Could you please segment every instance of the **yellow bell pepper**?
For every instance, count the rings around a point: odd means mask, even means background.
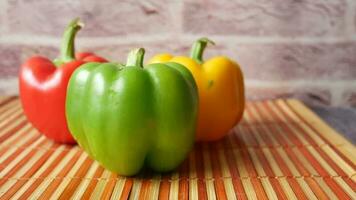
[[[230,129],[234,127],[241,118],[244,110],[245,99],[244,92],[244,83],[242,71],[237,63],[224,56],[219,56],[211,58],[204,62],[203,59],[203,52],[208,43],[214,44],[212,41],[206,38],[201,38],[194,43],[192,47],[190,57],[180,56],[175,57],[170,54],[165,53],[154,56],[148,63],[174,62],[179,63],[187,67],[193,75],[197,84],[199,93],[199,110],[197,131],[196,138],[199,141],[211,141],[220,139],[227,134]]]

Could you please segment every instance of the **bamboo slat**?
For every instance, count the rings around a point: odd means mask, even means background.
[[[356,165],[355,146],[323,121],[300,101],[293,99],[284,99],[256,102],[248,102],[242,122],[231,130],[227,136],[219,141],[208,143],[197,143],[187,159],[176,171],[166,174],[161,174],[145,171],[135,177],[124,177],[106,170],[93,160],[77,146],[60,145],[49,140],[42,135],[28,123],[22,111],[21,105],[17,97],[0,97],[0,199],[356,199]]]

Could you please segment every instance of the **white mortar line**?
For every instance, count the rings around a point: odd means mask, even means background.
[[[8,4],[7,0],[3,0],[1,1],[0,2],[0,18],[2,18],[2,20],[0,20],[0,25],[1,23],[0,30],[0,34],[1,36],[5,34],[3,33],[6,32],[8,28],[8,26],[7,19],[8,21],[7,14]]]
[[[190,35],[184,34],[175,36],[169,33],[161,35],[137,35],[123,36],[93,37],[82,37],[78,35],[77,44],[83,47],[98,47],[118,45],[126,45],[142,43],[157,43],[171,41],[175,40],[179,43],[188,45],[198,38],[205,35]],[[208,35],[212,40],[216,41],[217,45],[222,44],[232,45],[251,44],[312,44],[323,43],[327,44],[349,42],[356,42],[356,35],[349,38],[325,37],[304,37],[300,38],[290,37],[261,37],[247,36],[217,35]],[[56,37],[41,35],[31,35],[14,34],[10,35],[3,35],[0,39],[0,44],[17,45],[15,44],[34,45],[41,45],[58,47],[60,43],[60,36]]]
[[[249,88],[262,89],[276,89],[276,90],[285,88],[296,89],[304,88],[319,89],[329,90],[331,94],[331,105],[336,106],[345,106],[343,96],[344,92],[351,91],[356,91],[356,81],[349,80],[349,81],[342,80],[336,81],[322,81],[324,80],[314,81],[310,80],[306,81],[298,80],[300,81],[272,81],[250,80],[245,80],[245,87],[248,92]],[[0,89],[3,95],[18,95],[18,82],[17,78],[9,78],[5,79],[0,79]]]
[[[339,90],[334,90],[330,91],[331,95],[330,104],[334,106],[340,106],[345,105],[345,100],[343,96],[343,92],[345,91]]]
[[[334,43],[345,42],[356,41],[355,38],[336,37],[332,37],[328,36],[322,37],[314,36],[316,37],[294,37],[274,36],[270,37],[250,36],[245,36],[223,35],[213,35],[209,34],[208,37],[215,41],[217,45],[222,44],[230,44],[230,43],[234,45],[239,44],[274,44],[278,43],[295,44],[300,44],[300,43],[304,44],[327,43]],[[188,44],[200,37],[205,35],[189,34],[185,34],[182,40],[183,41],[187,40]]]
[[[346,17],[345,22],[346,28],[347,33],[350,38],[355,39],[356,37],[356,25],[355,18],[356,14],[355,10],[356,8],[356,4],[355,0],[348,0],[347,2]]]
[[[178,3],[176,10],[178,14],[177,18],[176,16],[177,23],[176,28],[178,29],[178,33],[176,34],[176,38],[178,38],[182,35],[183,35],[184,30],[183,29],[183,17],[184,19],[183,11],[184,7],[183,5],[183,1],[178,0],[176,3],[177,5]],[[172,12],[170,13],[174,15],[176,13],[172,13]]]
[[[18,81],[17,77],[15,78],[1,78],[0,81],[0,90],[3,96],[4,95],[17,95],[18,93]]]
[[[101,47],[111,45],[125,45],[141,43],[157,43],[169,40],[169,38],[173,38],[168,34],[164,34],[162,35],[141,35],[121,36],[95,37],[85,37],[78,35],[78,38],[76,39],[76,43],[81,46],[96,47],[96,46]],[[52,46],[59,47],[61,40],[60,36],[56,37],[43,35],[33,35],[13,34],[11,35],[5,35],[0,38],[0,44],[17,45],[15,44],[35,45],[39,45]]]
[[[356,81],[352,80],[337,80],[333,81],[325,80],[304,80],[282,81],[268,81],[258,80],[246,79],[245,84],[246,88],[262,88],[260,89],[267,88],[265,89],[272,88],[314,88],[322,88],[336,90],[340,90],[340,92],[348,90],[356,90]],[[9,95],[18,94],[18,81],[17,77],[8,78],[0,79],[0,91],[8,92],[4,95]]]
[[[290,88],[311,87],[318,87],[344,89],[356,89],[356,81],[352,80],[337,80],[333,81],[327,80],[304,80],[282,81],[270,81],[256,80],[248,79],[244,81],[247,88],[250,87],[271,88],[279,88],[286,87]]]

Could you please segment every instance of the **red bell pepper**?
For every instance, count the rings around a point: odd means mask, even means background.
[[[89,52],[79,52],[81,53],[76,53],[76,59],[81,60],[87,62],[109,62],[106,59],[99,57],[93,53]]]
[[[19,74],[19,83],[20,97],[24,113],[28,119],[42,134],[55,141],[65,143],[75,143],[75,142],[68,129],[65,114],[65,104],[67,85],[73,71],[85,62],[106,62],[108,61],[92,53],[80,53],[76,59],[74,55],[75,48],[74,45],[74,40],[76,33],[80,30],[83,25],[77,18],[69,24],[64,33],[63,38],[60,55],[60,57],[53,62],[46,58],[41,56],[35,56],[30,58],[21,66]]]

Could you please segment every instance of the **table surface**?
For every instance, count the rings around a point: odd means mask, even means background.
[[[351,142],[354,144],[356,144],[356,108],[342,108],[338,107],[322,106],[308,106],[324,120],[346,138]]]
[[[355,142],[355,126],[352,121],[355,117],[355,111],[351,109],[312,107],[319,117],[297,99],[279,99],[254,102],[247,102],[244,117],[237,126],[233,128],[229,134],[221,140],[209,143],[196,143],[193,149],[180,167],[169,173],[159,174],[146,169],[136,176],[124,177],[109,171],[93,160],[77,146],[62,145],[47,139],[31,126],[22,113],[21,105],[17,98],[5,98],[5,103],[0,104],[0,199],[80,199],[100,199],[125,199],[129,198],[138,199],[158,198],[167,199],[305,199],[356,199],[356,167],[355,146],[348,141]],[[332,125],[334,129],[330,128],[319,116]]]

